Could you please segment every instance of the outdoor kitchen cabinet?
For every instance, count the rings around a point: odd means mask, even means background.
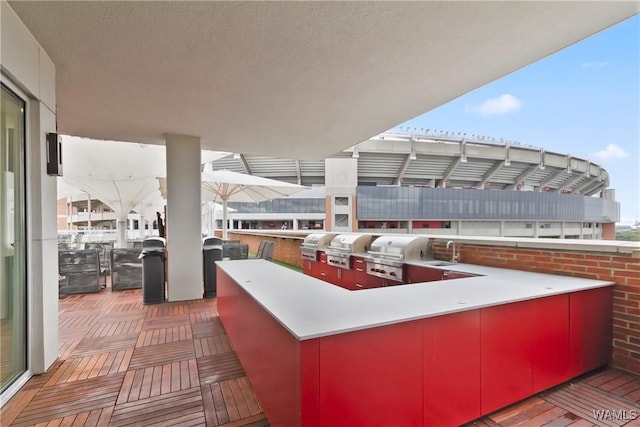
[[[326,254],[322,253],[320,257],[321,261],[319,264],[319,276],[318,278],[324,281],[340,286],[340,281],[341,277],[339,271],[340,269],[329,264],[327,260]]]
[[[353,256],[353,264],[354,272],[353,276],[355,289],[365,289],[369,288],[369,279],[371,276],[367,273],[366,268],[366,263],[363,257],[357,256]]]
[[[355,270],[348,269],[344,269],[336,268],[337,271],[338,279],[336,284],[341,287],[350,290],[357,290],[358,288],[356,287]]]
[[[318,256],[318,262],[314,263],[312,267],[312,276],[325,281],[329,281],[329,279],[337,275],[332,271],[335,269],[327,264],[326,254],[324,252],[320,252]]]
[[[438,280],[442,280],[444,271],[440,269],[423,266],[411,265],[406,265],[406,283],[417,283],[428,282]]]
[[[313,269],[316,262],[311,261],[303,259],[302,261],[302,265],[303,273],[310,276],[315,277],[314,272],[313,274]]]
[[[609,362],[612,352],[612,312],[613,302],[611,294],[611,288],[600,288],[592,290],[572,293],[570,299],[570,376],[575,376],[594,369]]]
[[[406,425],[443,426],[463,424],[608,363],[611,356],[612,283],[608,282],[479,266],[457,265],[457,271],[476,276],[465,280],[439,281],[409,286],[389,286],[384,289],[349,293],[321,281],[267,262],[252,261],[252,269],[243,268],[242,261],[221,261],[218,270],[218,310],[224,326],[271,425],[302,426]]]
[[[480,396],[480,310],[470,311],[424,319],[423,330],[424,414],[424,426],[449,426],[459,425],[481,416]]]

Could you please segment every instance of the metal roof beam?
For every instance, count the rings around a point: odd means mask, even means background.
[[[607,187],[607,185],[605,181],[597,181],[593,182],[590,182],[589,185],[584,186],[580,188],[580,194],[590,196]]]
[[[480,187],[484,188],[486,184],[495,174],[499,170],[505,165],[505,160],[501,160],[503,161],[499,161],[495,162],[493,166],[489,169],[478,183]]]
[[[457,157],[452,161],[450,165],[445,172],[441,180],[439,181],[438,186],[442,188],[446,187],[446,182],[450,177],[460,163],[461,161],[461,157]]]
[[[535,165],[531,166],[523,171],[514,181],[514,183],[509,185],[505,187],[505,189],[510,190],[512,190],[516,188],[518,184],[524,183],[525,180],[539,168],[539,166]]]
[[[408,154],[403,161],[399,169],[396,177],[394,180],[394,184],[399,186],[402,182],[405,173],[411,161],[411,154]]]
[[[545,187],[551,182],[561,175],[567,171],[564,169],[559,169],[549,175],[543,180],[540,181],[539,187],[539,191],[542,191],[542,188]]]
[[[243,154],[239,154],[239,158],[246,173],[250,175],[252,175],[252,171],[248,163],[245,155]]]
[[[589,175],[588,172],[586,172],[579,174],[575,174],[571,177],[562,182],[553,192],[559,192],[568,188],[574,183]]]
[[[576,187],[575,191],[577,191],[581,193],[582,194],[583,193],[591,187],[596,187],[600,185],[602,183],[604,183],[604,181],[598,180],[588,180],[580,186]]]
[[[295,166],[296,170],[297,182],[298,185],[302,185],[302,180],[301,165],[300,160],[295,160]]]

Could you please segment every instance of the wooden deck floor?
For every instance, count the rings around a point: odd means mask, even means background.
[[[217,315],[215,299],[153,305],[142,305],[141,290],[112,291],[108,288],[99,293],[63,297],[59,303],[60,357],[46,373],[32,378],[26,385],[0,412],[0,426],[141,426],[146,425],[169,426],[269,426],[268,422]],[[640,378],[612,369],[607,369],[511,406],[474,422],[467,426],[607,426],[640,426],[640,419],[628,420],[640,410]],[[602,420],[596,420],[594,411],[599,411]]]

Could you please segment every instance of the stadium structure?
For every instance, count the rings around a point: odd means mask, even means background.
[[[288,198],[259,203],[229,203],[237,211],[229,215],[229,229],[287,229],[294,230],[321,229],[335,231],[387,232],[484,236],[569,238],[582,239],[615,239],[615,223],[620,218],[620,208],[606,170],[591,161],[522,144],[472,135],[425,131],[421,133],[390,132],[379,135],[323,160],[292,160],[236,153],[211,162],[214,169],[226,169],[309,186],[310,190]]]

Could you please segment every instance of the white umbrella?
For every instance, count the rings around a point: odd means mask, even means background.
[[[259,202],[289,196],[303,190],[309,189],[307,187],[252,175],[243,174],[226,170],[218,170],[214,171],[206,170],[202,174],[202,200],[217,201],[221,201],[223,206],[223,239],[227,239],[227,204],[229,200],[241,202]],[[159,178],[161,191],[166,187],[166,178]]]
[[[158,184],[156,177],[166,175],[166,151],[164,146],[149,145],[111,141],[101,141],[64,135],[63,150],[64,176],[58,179],[59,187],[58,198],[76,194],[76,188],[90,194],[92,198],[97,198],[114,210],[118,216],[118,244],[123,247],[126,243],[126,231],[124,226],[128,213],[132,210],[136,210],[143,215],[155,215],[155,211],[161,210],[164,203],[158,193]],[[201,155],[202,162],[209,162],[226,154],[202,150]]]
[[[308,188],[304,186],[270,179],[257,176],[238,173],[227,170],[203,171],[202,180],[203,198],[214,201],[221,200],[223,207],[223,239],[227,239],[227,204],[229,200],[243,202],[257,202],[269,200],[282,197],[286,197]]]
[[[202,223],[203,233],[216,229],[216,221],[219,215],[223,211],[223,207],[221,204],[210,201],[203,201],[201,210],[202,214]],[[236,210],[228,207],[228,212],[236,212]]]

